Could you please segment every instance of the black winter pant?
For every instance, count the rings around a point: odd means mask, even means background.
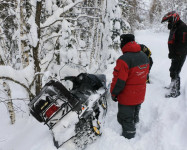
[[[123,132],[122,133],[123,136],[128,139],[134,138],[134,137],[136,133],[136,129],[135,124],[139,122],[139,113],[141,106],[141,104],[137,105],[131,105],[133,106],[127,105],[122,105],[118,103],[118,111],[117,118],[119,123],[121,124]]]
[[[172,86],[171,89],[173,93],[181,91],[180,90],[180,78],[179,74],[181,71],[181,70],[186,58],[186,55],[182,56],[181,56],[171,60],[171,66],[169,70],[170,71],[171,83],[172,83],[171,86]]]
[[[174,59],[171,60],[171,66],[169,70],[170,71],[170,75],[171,79],[175,79],[179,77],[179,72],[180,74],[181,70],[186,58],[186,55],[180,57],[178,57]]]

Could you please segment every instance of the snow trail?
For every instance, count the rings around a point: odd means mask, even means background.
[[[164,87],[170,84],[170,80],[169,73],[170,61],[167,56],[168,54],[167,41],[169,33],[155,33],[152,31],[144,30],[142,31],[136,31],[135,34],[136,41],[149,47],[152,53],[153,65],[150,75],[150,80],[151,84],[147,84],[147,88],[145,101],[142,105],[140,112],[140,121],[137,125],[137,133],[135,139],[128,140],[121,136],[122,129],[117,120],[117,103],[113,102],[110,97],[110,93],[108,96],[108,110],[102,135],[91,145],[87,146],[86,150],[158,150],[186,150],[187,144],[187,93],[187,76],[186,78],[187,70],[187,62],[185,62],[181,72],[181,95],[176,98],[165,98],[164,95],[168,92]],[[46,126],[36,121],[32,116],[22,117],[19,116],[15,125],[11,127],[9,124],[8,115],[4,106],[0,105],[1,122],[0,129],[0,150],[56,150],[55,145],[54,147],[50,132]],[[108,65],[108,70],[104,73],[106,74],[108,83],[112,81],[112,74],[115,64],[111,65]],[[70,142],[58,150],[73,150],[75,149],[74,145]]]
[[[140,122],[137,126],[137,133],[135,138],[131,140],[126,139],[120,136],[121,132],[121,126],[118,124],[116,116],[117,112],[117,103],[110,101],[107,115],[105,128],[102,137],[93,144],[86,149],[93,150],[97,148],[101,150],[118,150],[116,149],[134,150],[185,150],[187,145],[186,141],[187,139],[187,129],[186,125],[187,121],[187,103],[186,101],[187,97],[185,93],[187,92],[186,75],[187,71],[184,69],[187,67],[187,63],[184,64],[181,74],[181,95],[177,98],[164,98],[165,94],[169,91],[163,88],[168,85],[169,85],[170,81],[169,73],[170,61],[167,56],[168,54],[167,40],[168,40],[169,33],[155,33],[146,29],[145,31],[139,31],[135,32],[135,37],[137,42],[144,44],[149,47],[152,53],[152,57],[154,62],[150,75],[151,84],[147,84],[147,88],[145,101],[142,105],[140,113]],[[111,78],[111,73],[107,72],[108,78]],[[112,72],[112,68],[110,71]]]

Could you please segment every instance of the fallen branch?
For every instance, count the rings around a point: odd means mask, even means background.
[[[5,77],[3,76],[1,77],[0,78],[0,79],[7,80],[11,81],[20,85],[24,88],[25,88],[29,95],[29,98],[33,98],[34,96],[34,95],[27,86],[20,82],[9,77]]]

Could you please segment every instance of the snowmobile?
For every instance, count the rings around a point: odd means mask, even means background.
[[[32,99],[28,105],[31,113],[39,122],[42,122],[49,127],[52,132],[53,137],[54,145],[58,148],[70,140],[74,142],[77,148],[83,149],[89,144],[96,140],[98,136],[100,136],[102,131],[103,121],[107,111],[107,101],[106,97],[107,95],[108,89],[106,85],[106,77],[102,74],[98,75],[82,73],[77,76],[66,76],[63,80],[72,82],[73,86],[71,90],[68,90],[60,81],[52,80],[45,84],[38,95]]]

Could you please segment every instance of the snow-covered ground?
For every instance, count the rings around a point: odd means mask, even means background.
[[[135,138],[130,140],[123,138],[125,137],[120,136],[122,131],[120,126],[117,121],[116,114],[117,116],[117,103],[111,101],[110,96],[108,96],[108,112],[106,117],[102,136],[98,138],[95,142],[87,147],[86,150],[158,150],[187,150],[187,93],[187,76],[186,78],[187,70],[187,61],[184,65],[181,74],[181,95],[177,98],[165,98],[164,96],[168,91],[162,87],[169,85],[170,81],[169,73],[170,61],[167,57],[168,53],[167,43],[168,33],[155,33],[152,31],[146,30],[144,31],[136,31],[135,34],[137,42],[147,45],[152,52],[152,56],[154,63],[150,75],[151,84],[147,84],[147,89],[145,101],[142,105],[140,113],[140,121],[137,127],[137,133]],[[6,107],[0,102],[0,150],[56,150],[48,127],[36,121],[32,116],[28,116],[27,113],[21,112],[16,114],[16,124],[11,126]],[[111,82],[113,69],[115,64],[109,66],[107,71],[105,72],[108,82]],[[20,88],[15,85],[14,93],[14,97],[25,97],[24,91],[20,91]],[[74,144],[70,143],[63,146],[60,150],[75,150]],[[21,102],[20,105],[24,105]],[[19,102],[17,104],[19,107]]]

